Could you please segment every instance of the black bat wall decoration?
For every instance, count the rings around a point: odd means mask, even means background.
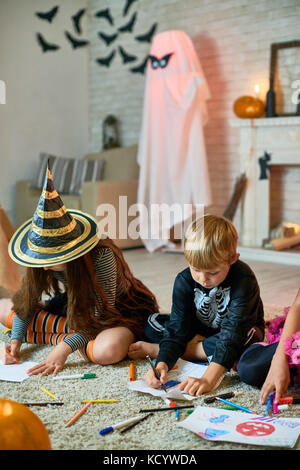
[[[131,55],[126,52],[122,46],[119,46],[119,52],[122,58],[124,64],[126,63],[135,61],[137,58],[135,55]]]
[[[43,53],[50,51],[55,51],[59,49],[60,47],[59,45],[53,44],[48,43],[44,38],[41,33],[37,33],[36,35],[38,43],[41,46]]]
[[[116,51],[114,50],[109,56],[102,58],[100,58],[96,59],[96,61],[100,66],[104,66],[109,67],[115,55]]]
[[[110,12],[109,8],[106,8],[106,9],[98,11],[95,15],[95,17],[101,18],[105,18],[112,26],[114,23],[114,22]]]
[[[68,39],[71,44],[73,49],[80,48],[78,47],[83,47],[89,44],[89,41],[87,40],[79,40],[71,36],[71,34],[67,31],[65,31],[65,35],[67,39]]]
[[[106,44],[107,45],[111,44],[118,36],[118,33],[112,35],[108,35],[104,33],[100,32],[99,31],[98,35]]]
[[[157,23],[154,23],[148,32],[144,34],[137,36],[135,36],[135,39],[140,42],[146,42],[151,43],[152,39],[153,36],[157,27]]]
[[[137,73],[144,74],[145,72],[145,71],[149,57],[149,55],[147,55],[141,64],[136,67],[131,68],[130,71],[133,73]]]
[[[40,19],[48,21],[51,23],[54,18],[58,12],[59,6],[55,6],[55,7],[50,10],[51,11],[45,12],[36,12],[35,15]]]
[[[123,12],[123,16],[126,16],[131,6],[136,0],[127,0],[124,7]]]
[[[123,33],[128,32],[132,32],[137,16],[137,15],[136,11],[132,16],[129,22],[123,26],[119,28],[118,29],[119,32]]]
[[[81,34],[82,31],[81,30],[80,22],[82,17],[86,10],[87,9],[80,9],[76,14],[71,17],[71,19],[72,19],[75,31],[79,34]]]

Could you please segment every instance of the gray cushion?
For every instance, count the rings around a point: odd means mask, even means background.
[[[45,153],[41,153],[39,165],[37,172],[31,183],[31,187],[42,189],[44,182],[48,159],[50,164],[50,168],[53,178],[54,186],[58,193],[65,194],[74,194],[79,195],[80,193],[82,182],[87,181],[98,181],[102,180],[105,161],[104,159],[92,160],[84,160],[53,156]]]

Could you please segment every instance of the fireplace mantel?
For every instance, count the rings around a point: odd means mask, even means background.
[[[252,119],[236,119],[229,121],[232,127],[239,128],[240,134],[240,172],[245,173],[248,179],[247,186],[241,212],[240,231],[240,242],[243,247],[262,249],[264,241],[269,238],[270,226],[270,206],[269,173],[270,166],[279,165],[300,165],[300,116],[288,116],[284,117]]]

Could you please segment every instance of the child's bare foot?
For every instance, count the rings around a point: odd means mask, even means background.
[[[159,345],[154,343],[150,343],[143,341],[138,341],[134,343],[132,343],[129,347],[128,354],[129,358],[134,359],[143,359],[148,355],[152,358],[156,358],[158,354],[159,350]]]

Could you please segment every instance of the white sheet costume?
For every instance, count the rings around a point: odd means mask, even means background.
[[[206,101],[210,96],[208,87],[191,39],[182,31],[167,31],[156,35],[153,40],[147,66],[142,125],[139,142],[138,159],[140,174],[138,196],[141,237],[147,249],[151,252],[168,243],[169,228],[191,217],[191,206],[211,204],[211,194],[203,132],[203,126],[207,120]],[[156,217],[160,206],[164,215],[161,221]],[[172,217],[166,217],[169,208]]]

